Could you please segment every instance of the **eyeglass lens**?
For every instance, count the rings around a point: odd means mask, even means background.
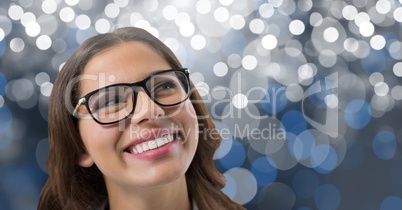
[[[137,91],[138,87],[131,87],[127,85],[120,85],[116,86],[112,86],[101,90],[91,96],[88,101],[88,105],[90,112],[94,118],[103,123],[106,123],[118,121],[128,116],[133,110],[136,102],[135,93],[133,92]],[[189,91],[188,88],[188,80],[186,76],[183,72],[175,71],[152,75],[146,82],[144,89],[148,96],[157,103],[164,106],[175,105],[184,101],[187,97]]]

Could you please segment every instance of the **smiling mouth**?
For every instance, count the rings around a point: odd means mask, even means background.
[[[162,147],[167,144],[175,140],[177,136],[177,134],[168,134],[164,136],[163,137],[152,140],[147,141],[128,148],[124,151],[133,154],[140,154],[147,151],[156,149]]]

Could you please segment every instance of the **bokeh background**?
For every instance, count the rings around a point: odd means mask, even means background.
[[[224,139],[214,158],[216,167],[226,176],[228,185],[222,190],[230,197],[250,209],[295,209],[299,210],[320,209],[376,209],[387,210],[402,209],[402,159],[400,147],[402,143],[401,113],[402,87],[402,1],[382,0],[298,0],[169,0],[165,1],[151,0],[142,1],[132,0],[1,0],[0,8],[0,209],[36,209],[39,193],[48,176],[44,164],[48,151],[47,118],[48,102],[55,78],[66,60],[83,41],[94,35],[109,32],[119,27],[134,26],[146,29],[169,46],[184,65],[192,70],[191,78],[203,96],[214,120]]]

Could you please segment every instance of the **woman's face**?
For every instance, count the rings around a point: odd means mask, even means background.
[[[101,125],[90,119],[80,119],[78,123],[80,133],[87,152],[82,154],[79,160],[79,165],[83,167],[89,167],[95,164],[103,174],[108,186],[113,185],[123,187],[147,188],[164,185],[173,181],[184,175],[194,156],[198,142],[198,124],[194,108],[188,99],[179,105],[168,107],[161,107],[154,103],[141,89],[136,98],[136,103],[133,115],[127,119],[110,125]],[[146,45],[140,42],[126,42],[117,45],[94,56],[85,67],[83,74],[90,76],[80,82],[80,97],[92,91],[111,84],[120,83],[133,83],[144,79],[152,73],[171,68],[163,58]],[[80,112],[86,108],[81,105]],[[169,139],[174,141],[166,143]],[[154,144],[158,145],[154,149]],[[143,152],[139,153],[141,148]]]

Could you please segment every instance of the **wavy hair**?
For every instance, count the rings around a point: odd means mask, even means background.
[[[99,53],[120,43],[132,41],[143,42],[165,59],[172,68],[180,68],[181,64],[171,50],[159,40],[145,30],[133,27],[119,28],[111,33],[98,35],[87,40],[75,51],[65,64],[57,77],[50,97],[48,125],[50,148],[49,154],[46,164],[49,176],[41,192],[38,206],[38,210],[51,209],[93,209],[101,205],[107,198],[107,192],[102,173],[95,165],[86,169],[78,165],[79,156],[86,151],[79,133],[76,119],[71,114],[71,104],[76,104],[78,99],[79,82],[69,89],[70,82],[80,76],[88,62]],[[220,135],[216,131],[215,126],[201,97],[191,82],[191,100],[197,115],[200,128],[207,133],[200,132],[198,146],[194,157],[185,175],[190,198],[195,201],[200,209],[245,209],[240,205],[234,202],[220,190],[226,185],[225,177],[213,166],[213,156],[221,141]],[[66,96],[72,100],[66,100]]]

